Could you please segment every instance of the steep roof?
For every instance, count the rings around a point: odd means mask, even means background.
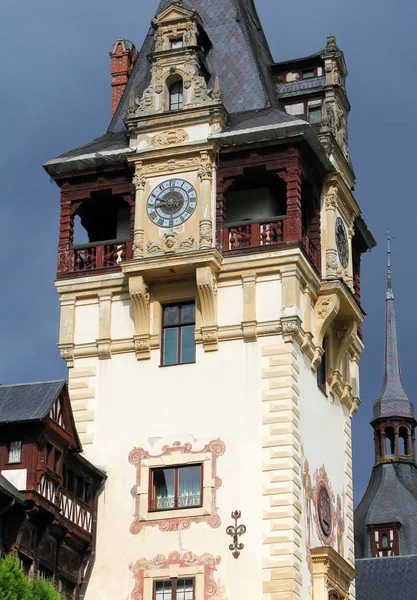
[[[207,67],[211,75],[208,85],[212,88],[217,73],[219,76],[224,104],[233,121],[233,116],[243,113],[267,111],[267,118],[275,117],[274,123],[300,121],[299,117],[290,117],[280,105],[275,82],[271,70],[273,59],[255,7],[254,0],[187,0],[187,7],[196,11],[202,20],[204,29],[208,36],[212,45],[206,58]],[[151,67],[148,56],[154,49],[154,30],[152,26],[148,31],[133,70],[106,134],[90,143],[63,154],[45,164],[45,168],[52,177],[76,170],[107,165],[123,164],[127,155],[134,151],[129,148],[124,121],[132,90],[140,97],[151,81]],[[156,15],[172,4],[172,0],[161,0]],[[269,112],[272,107],[274,113]]]
[[[273,88],[273,84],[269,69],[273,61],[253,0],[187,0],[187,5],[197,11],[203,22],[204,29],[212,43],[212,47],[207,56],[207,65],[212,78],[208,85],[213,87],[215,75],[219,75],[224,103],[229,113],[243,112],[268,107],[272,104],[277,105]],[[130,93],[133,88],[137,94],[142,94],[150,81],[150,64],[147,57],[154,49],[154,29],[150,28],[147,35],[124,93],[108,130],[110,132],[125,131],[124,120],[129,101]],[[157,10],[157,14],[172,4],[172,0],[162,0]]]
[[[384,600],[411,599],[415,597],[417,586],[417,556],[403,556],[399,557],[392,557],[356,560],[355,567],[359,575],[356,581],[356,596],[357,600]]]
[[[374,405],[373,412],[373,419],[392,417],[397,417],[414,418],[414,407],[407,394],[404,389],[401,374],[400,359],[398,345],[394,297],[392,285],[391,264],[391,252],[389,243],[388,250],[388,269],[386,299],[386,321],[385,344],[385,359],[384,380],[381,393]]]
[[[0,474],[0,495],[4,495],[16,501],[20,504],[24,504],[26,499],[25,495],[20,492],[14,485],[7,480],[4,476]]]
[[[357,558],[371,558],[370,537],[366,527],[373,525],[379,525],[391,523],[400,523],[400,550],[402,555],[417,554],[417,468],[415,464],[390,462],[374,466],[368,487],[363,498],[355,512],[355,549]]]
[[[66,380],[58,380],[58,381],[9,385],[0,385],[0,424],[18,422],[40,421],[46,417],[62,391],[66,384]]]

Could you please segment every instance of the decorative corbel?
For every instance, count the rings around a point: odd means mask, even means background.
[[[148,359],[151,357],[150,346],[150,295],[148,287],[143,276],[135,276],[129,278],[129,291],[132,303],[135,325],[135,332],[134,339],[136,356],[138,360]]]
[[[68,368],[73,368],[74,366],[74,344],[60,344],[58,345],[60,352],[61,357],[66,363]]]
[[[217,313],[217,279],[210,267],[201,267],[196,269],[196,273],[197,287],[200,301],[202,321],[202,335],[204,351],[214,351],[218,350],[218,336]]]
[[[303,342],[304,338],[304,333],[302,329],[302,322],[299,316],[294,315],[294,316],[281,317],[281,325],[284,342],[290,342],[297,341],[301,346]]]
[[[336,349],[334,366],[335,370],[340,370],[340,365],[343,358],[346,352],[350,347],[356,338],[357,334],[357,323],[354,321],[343,321],[339,322],[339,320],[336,324],[335,331]]]
[[[311,365],[312,370],[315,372],[321,362],[323,354],[323,342],[325,334],[329,327],[336,317],[340,308],[340,298],[335,294],[321,297],[317,301],[314,312],[315,316],[316,345]]]

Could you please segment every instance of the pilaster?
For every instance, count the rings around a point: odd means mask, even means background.
[[[299,370],[295,346],[291,343],[263,346],[262,352],[267,368],[263,369],[262,375],[269,387],[263,391],[263,445],[264,451],[263,474],[264,485],[263,490],[264,500],[263,523],[263,568],[264,572],[263,597],[267,600],[298,600],[301,596],[301,540],[302,536],[301,523],[301,459],[299,429]]]
[[[62,359],[66,361],[68,368],[72,368],[74,365],[74,338],[75,316],[75,310],[76,298],[71,296],[72,297],[64,297],[61,301],[60,324],[60,332],[58,345]]]
[[[98,356],[100,360],[111,359],[111,336],[112,292],[101,292],[98,294],[99,302],[99,335],[97,342]]]
[[[134,339],[136,356],[138,360],[150,359],[151,355],[150,342],[150,295],[148,287],[143,276],[137,275],[129,278],[129,291],[133,308],[135,327],[135,332]]]
[[[144,174],[143,163],[140,161],[135,164],[135,175],[133,179],[133,183],[135,186],[136,191],[135,200],[135,214],[134,229],[133,252],[133,257],[134,259],[143,257],[144,251],[144,230],[145,208],[145,194],[146,178]]]
[[[214,351],[218,350],[218,335],[217,312],[217,279],[215,274],[210,266],[196,268],[196,278],[201,310],[201,315],[202,327],[201,327],[204,351]]]
[[[243,335],[246,342],[252,342],[257,340],[256,300],[256,273],[251,273],[249,274],[242,275],[243,297],[243,321],[242,323]]]
[[[208,249],[213,247],[213,229],[211,203],[212,193],[213,169],[212,161],[208,152],[205,151],[200,153],[201,162],[201,166],[198,173],[201,182],[200,207],[199,243],[199,249]]]

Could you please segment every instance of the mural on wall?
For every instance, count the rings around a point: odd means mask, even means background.
[[[145,526],[159,526],[161,531],[176,531],[180,529],[189,529],[192,523],[204,522],[213,528],[218,528],[222,523],[217,511],[217,491],[223,482],[217,474],[217,460],[226,452],[226,447],[223,441],[217,438],[199,449],[194,449],[192,443],[176,441],[169,445],[164,445],[159,453],[153,454],[143,448],[134,448],[129,456],[129,462],[136,467],[136,484],[132,492],[135,498],[135,516],[130,528],[131,533],[135,535],[139,534]],[[152,468],[156,466],[164,468],[165,460],[167,465],[185,466],[197,460],[204,462],[204,469],[210,468],[211,481],[202,482],[198,487],[198,496],[202,495],[205,513],[199,516],[193,516],[187,515],[187,510],[181,517],[167,518],[169,512],[163,510],[153,511],[151,516],[149,509],[149,489],[145,489],[149,484],[149,474]],[[146,509],[141,502],[141,498],[144,494],[146,498]],[[192,509],[194,505],[189,503],[187,507]],[[207,504],[203,499],[209,497]],[[177,457],[172,464],[173,456]]]
[[[313,535],[313,522],[315,523],[317,535],[322,545],[335,547],[340,555],[344,558],[344,534],[345,530],[344,509],[344,494],[335,496],[333,491],[324,465],[315,471],[312,478],[308,459],[304,459],[304,452],[302,448],[303,464],[303,471],[302,478],[304,494],[305,518],[305,535],[307,563],[311,579],[311,586],[313,582],[313,564],[311,554],[311,548],[315,546]]]
[[[200,556],[197,556],[190,552],[182,554],[178,552],[172,552],[169,556],[159,555],[150,560],[143,558],[130,565],[136,584],[131,596],[131,600],[144,600],[145,584],[145,579],[150,579],[150,586],[153,582],[149,573],[157,570],[168,569],[173,565],[177,565],[180,573],[180,569],[186,569],[188,574],[191,568],[196,567],[196,573],[199,573],[201,568],[203,569],[204,579],[204,594],[202,600],[211,600],[216,594],[218,590],[217,584],[214,578],[214,573],[222,559],[219,556],[215,557],[213,555],[206,553]]]

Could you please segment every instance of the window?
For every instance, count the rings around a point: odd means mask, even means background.
[[[180,39],[175,39],[171,40],[171,49],[175,49],[182,48],[183,46],[183,38],[178,38]]]
[[[308,109],[308,121],[312,124],[316,124],[321,123],[322,114],[321,107],[319,106],[317,107],[312,107]]]
[[[320,389],[326,394],[326,340],[324,340],[323,343],[323,348],[324,354],[323,352],[322,360],[317,370],[317,384]]]
[[[312,70],[304,71],[302,74],[302,78],[303,80],[307,79],[311,79],[315,77],[315,72],[313,68]]]
[[[371,549],[373,558],[392,556],[397,556],[400,554],[399,539],[399,524],[393,522],[392,524],[373,527],[371,533]]]
[[[157,511],[198,507],[202,505],[202,465],[185,466],[168,468],[151,469],[151,484],[152,488],[150,498],[150,510]]]
[[[9,443],[9,454],[8,463],[11,464],[16,464],[21,463],[21,458],[22,442],[20,441],[14,441]]]
[[[163,306],[162,359],[162,366],[166,366],[190,363],[195,362],[195,302],[180,304]]]
[[[169,110],[179,110],[183,108],[183,84],[182,80],[181,80],[174,83],[171,87],[169,93]]]
[[[51,444],[47,443],[46,448],[46,466],[52,470],[54,466],[54,448]]]
[[[333,591],[329,592],[329,600],[339,600],[339,596],[336,591]]]
[[[191,578],[185,579],[176,579],[156,581],[154,583],[154,600],[194,600],[195,579]]]

